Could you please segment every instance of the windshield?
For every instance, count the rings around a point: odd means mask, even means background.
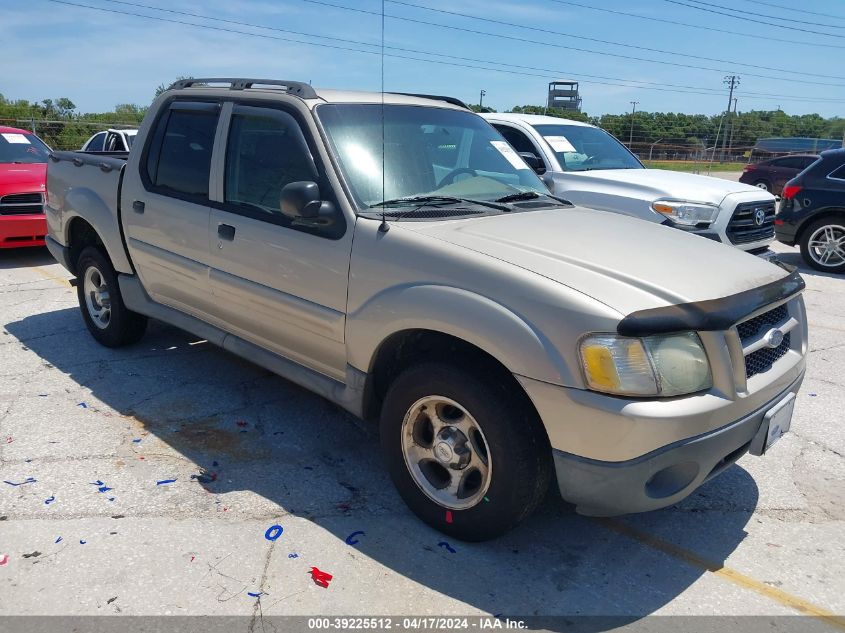
[[[51,150],[39,139],[30,133],[10,132],[2,132],[0,136],[0,163],[46,163]]]
[[[629,150],[611,135],[601,129],[587,126],[553,125],[536,125],[535,129],[541,134],[551,147],[564,171],[575,171],[617,169],[640,169],[644,167]]]
[[[548,195],[546,187],[503,138],[484,120],[470,112],[425,106],[384,105],[384,143],[382,143],[382,104],[326,104],[318,106],[317,114],[327,134],[342,171],[359,205],[369,207],[401,198],[428,196],[458,197],[490,201],[518,192],[528,191]],[[385,170],[383,187],[382,163]]]

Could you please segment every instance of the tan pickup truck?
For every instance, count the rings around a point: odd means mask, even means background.
[[[291,81],[205,79],[179,81],[154,102],[127,157],[55,151],[48,166],[48,245],[53,255],[76,277],[82,315],[93,337],[109,347],[130,344],[142,337],[148,316],[179,326],[318,393],[364,419],[379,420],[383,456],[403,500],[426,522],[448,534],[470,541],[496,537],[526,517],[542,499],[554,474],[562,496],[584,514],[605,515],[644,511],[676,503],[749,451],[760,456],[786,431],[804,372],[807,336],[800,276],[727,246],[641,220],[578,207],[554,197],[497,131],[455,99],[434,96],[328,91]]]

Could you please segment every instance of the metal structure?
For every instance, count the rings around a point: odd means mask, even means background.
[[[572,111],[580,111],[582,99],[579,95],[578,86],[578,82],[561,80],[548,83],[548,90],[547,108],[554,108]]]

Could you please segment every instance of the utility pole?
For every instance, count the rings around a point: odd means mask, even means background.
[[[483,106],[483,98],[486,94],[486,90],[482,89],[480,91],[479,108],[481,109]]]
[[[727,106],[726,116],[730,117],[731,106],[733,101],[733,95],[734,89],[740,84],[740,77],[735,75],[725,76],[723,83],[729,86],[729,98]],[[727,143],[727,135],[726,133],[722,140],[722,144],[723,156]]]
[[[733,142],[735,127],[737,120],[737,104],[738,98],[733,98],[733,113],[731,119],[731,125],[730,136],[728,144],[728,148],[729,154],[731,150]]]
[[[639,103],[638,101],[629,101],[632,105],[632,110],[631,123],[629,141],[629,151],[632,146],[633,137],[634,123],[634,118],[636,107]]]

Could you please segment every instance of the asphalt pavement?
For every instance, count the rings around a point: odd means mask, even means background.
[[[845,279],[804,270],[810,329],[809,367],[790,432],[763,458],[747,456],[676,507],[604,521],[580,517],[552,491],[537,513],[503,539],[477,545],[452,541],[421,523],[403,504],[382,467],[375,431],[321,398],[177,329],[154,322],[141,343],[117,351],[97,345],[85,330],[67,274],[43,249],[0,252],[0,615],[243,615],[233,630],[257,630],[264,618],[276,615],[616,615],[635,623],[646,615],[805,615],[835,631],[845,624],[845,553]],[[777,245],[787,263],[802,264],[796,250]],[[333,576],[325,588],[314,581],[312,567]]]

